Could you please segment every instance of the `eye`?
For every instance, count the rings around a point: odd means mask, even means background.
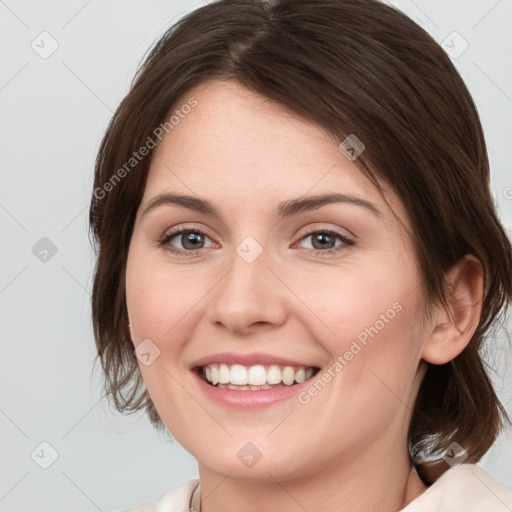
[[[355,241],[342,234],[332,230],[313,230],[315,231],[310,231],[301,237],[301,241],[311,237],[311,246],[310,250],[316,251],[316,254],[331,254],[339,251],[348,246],[354,246]],[[336,239],[342,242],[336,246]]]
[[[163,247],[172,253],[181,256],[194,256],[199,254],[201,250],[206,248],[204,240],[211,240],[204,232],[196,228],[174,228],[163,236],[157,245]],[[355,241],[342,234],[332,230],[324,230],[309,231],[300,238],[301,241],[311,238],[311,247],[306,249],[310,251],[315,251],[315,255],[326,255],[335,253],[349,246],[353,246]],[[175,238],[182,247],[177,247],[172,243]],[[336,244],[337,239],[340,243]],[[215,245],[213,242],[210,247]]]
[[[210,240],[208,236],[201,230],[194,228],[184,228],[182,229],[176,228],[165,234],[163,238],[157,244],[164,247],[172,253],[184,256],[193,256],[198,254],[201,249],[205,248],[204,244],[206,239]],[[172,239],[177,239],[178,242],[183,248],[176,248],[172,243]]]

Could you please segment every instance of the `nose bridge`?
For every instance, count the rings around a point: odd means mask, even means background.
[[[253,237],[247,237],[237,246],[230,262],[231,266],[215,288],[216,292],[212,296],[209,308],[209,318],[212,323],[219,322],[231,330],[244,333],[252,324],[259,323],[279,324],[285,321],[287,308],[285,303],[286,299],[283,288],[273,274],[266,266],[272,266],[270,259],[271,251],[264,249]]]

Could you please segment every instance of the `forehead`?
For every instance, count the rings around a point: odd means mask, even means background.
[[[364,175],[355,163],[348,160],[338,147],[339,142],[319,126],[300,117],[285,107],[234,82],[212,82],[197,87],[184,94],[173,107],[173,113],[192,98],[197,102],[163,138],[153,154],[143,203],[160,193],[171,190],[209,198],[214,202],[237,202],[246,209],[266,207],[286,199],[307,195],[337,192],[358,195],[380,205],[381,212],[388,209],[377,189]],[[386,199],[403,216],[398,199],[390,192]]]

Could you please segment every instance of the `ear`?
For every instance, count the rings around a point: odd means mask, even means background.
[[[446,296],[450,312],[441,306],[437,306],[433,318],[433,326],[428,339],[423,347],[422,358],[426,361],[436,365],[444,364],[455,358],[469,343],[479,323],[484,299],[484,289],[483,268],[477,257],[467,254],[449,270],[445,276],[446,287],[448,291]]]

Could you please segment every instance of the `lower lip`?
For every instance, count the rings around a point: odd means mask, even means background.
[[[226,388],[220,388],[209,384],[202,379],[197,371],[193,371],[194,378],[197,382],[200,389],[209,399],[226,407],[240,409],[252,409],[265,407],[297,396],[303,390],[309,386],[313,377],[300,384],[264,390],[233,390]]]

